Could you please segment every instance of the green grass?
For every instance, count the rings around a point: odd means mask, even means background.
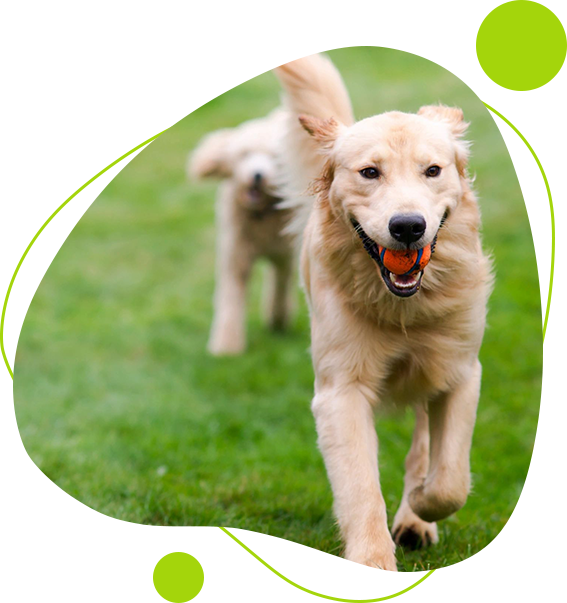
[[[211,318],[214,262],[214,184],[188,184],[183,174],[186,155],[204,133],[267,113],[278,103],[278,85],[271,74],[265,74],[221,96],[181,121],[144,151],[108,186],[67,239],[36,293],[21,333],[15,366],[16,417],[28,453],[45,474],[68,493],[100,512],[128,521],[160,525],[218,525],[244,528],[279,536],[335,554],[342,552],[331,510],[331,494],[319,452],[309,404],[313,385],[307,315],[303,301],[291,332],[276,336],[263,329],[259,309],[260,267],[254,276],[249,317],[249,351],[240,358],[214,359],[204,352]],[[497,277],[482,354],[484,377],[472,458],[474,489],[464,510],[440,524],[440,544],[422,552],[398,552],[400,568],[409,571],[441,567],[469,557],[494,539],[509,518],[521,492],[530,461],[539,408],[542,356],[541,315],[536,264],[527,216],[514,170],[498,130],[481,102],[452,74],[415,56],[382,49],[358,48],[331,52],[350,89],[358,118],[390,109],[416,111],[421,105],[440,101],[464,107],[474,145],[471,163],[484,217],[484,245],[494,255]],[[402,411],[395,415],[378,417],[381,480],[391,518],[401,497],[403,460],[409,446],[412,414]]]

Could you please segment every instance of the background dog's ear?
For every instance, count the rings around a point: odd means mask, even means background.
[[[189,178],[194,179],[211,177],[222,178],[226,178],[231,176],[232,170],[228,148],[228,144],[233,132],[232,128],[226,128],[214,132],[204,137],[201,141],[199,145],[188,158],[187,167],[187,174]]]
[[[324,120],[312,116],[304,115],[300,115],[298,118],[301,125],[316,141],[322,149],[327,150],[331,149],[338,135],[340,130],[343,126],[336,121],[335,119],[331,118]]]
[[[462,176],[465,176],[466,168],[468,162],[470,142],[461,140],[467,130],[469,123],[465,121],[462,109],[455,107],[450,107],[442,105],[431,105],[419,108],[418,114],[430,120],[442,123],[448,126],[456,141],[456,165],[459,172]]]

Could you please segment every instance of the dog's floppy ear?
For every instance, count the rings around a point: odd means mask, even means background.
[[[223,178],[230,177],[232,172],[229,150],[229,141],[233,133],[233,128],[226,128],[214,132],[204,137],[201,141],[199,145],[188,158],[187,167],[187,173],[189,178],[194,179],[210,177]]]
[[[300,115],[298,118],[301,125],[315,140],[323,150],[329,150],[332,148],[342,126],[335,119],[331,118],[324,120],[308,115]]]
[[[442,105],[432,105],[428,106],[424,106],[419,109],[418,114],[428,119],[445,124],[449,128],[455,139],[456,149],[456,165],[459,172],[462,176],[465,176],[465,172],[468,161],[470,143],[462,140],[468,128],[469,123],[465,121],[462,109],[455,107],[450,107]]]
[[[464,135],[470,123],[464,121],[464,117],[462,109],[455,107],[450,107],[442,105],[431,105],[427,106],[424,106],[419,109],[418,114],[431,120],[446,123],[455,137],[460,138]]]

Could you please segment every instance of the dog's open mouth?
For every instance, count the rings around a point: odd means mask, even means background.
[[[246,191],[246,193],[248,200],[251,204],[255,204],[259,205],[264,203],[266,197],[266,193],[259,187],[251,186]]]
[[[378,244],[368,236],[359,223],[355,220],[351,218],[351,222],[365,249],[370,257],[374,260],[377,265],[378,270],[387,288],[395,295],[403,298],[410,297],[419,291],[424,273],[424,269],[404,274],[396,274],[387,269],[382,260]],[[433,253],[437,239],[437,234],[431,244],[431,253]],[[442,220],[440,226],[441,227],[447,216],[445,215]]]
[[[258,211],[265,211],[274,208],[277,203],[281,200],[262,187],[253,185],[245,190],[244,196],[246,204],[251,210]]]
[[[391,292],[400,297],[409,297],[415,294],[420,288],[423,275],[423,270],[410,275],[397,275],[389,271],[383,265],[379,267],[381,275],[386,285]]]

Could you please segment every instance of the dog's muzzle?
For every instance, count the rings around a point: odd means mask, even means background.
[[[356,233],[360,239],[368,255],[373,259],[377,266],[384,282],[389,291],[398,297],[406,298],[412,296],[419,291],[425,268],[418,272],[410,274],[397,275],[391,272],[385,267],[380,255],[378,245],[374,240],[369,237],[360,224],[355,219],[351,219],[351,223]],[[437,241],[439,231],[449,216],[446,211],[440,222],[438,230],[431,244],[431,254],[433,255]]]

